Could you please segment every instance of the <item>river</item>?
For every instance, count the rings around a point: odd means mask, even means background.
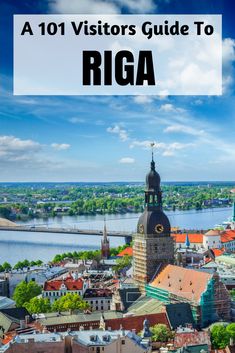
[[[78,235],[54,233],[52,234],[45,233],[15,232],[8,232],[0,231],[0,265],[6,260],[13,265],[17,262],[25,259],[32,260],[40,259],[44,261],[48,261],[52,259],[55,254],[72,251],[100,249],[101,236]],[[193,210],[187,211],[183,211],[167,212],[172,226],[178,226],[182,228],[195,229],[207,229],[213,227],[217,224],[226,220],[232,215],[232,208],[219,208],[207,210],[197,211]],[[82,229],[95,229],[99,230],[103,229],[104,218],[101,214],[94,216],[65,216],[46,219],[37,219],[26,222],[27,224],[34,225],[44,224],[49,226],[66,228],[69,227],[76,227]],[[106,222],[108,230],[114,230],[135,232],[139,214],[126,214],[124,215],[106,215]],[[124,244],[124,239],[117,237],[111,237],[110,241],[112,247]]]

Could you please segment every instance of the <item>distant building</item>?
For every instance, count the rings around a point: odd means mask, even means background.
[[[14,332],[14,335],[17,331],[28,332],[33,331],[30,325],[32,321],[32,317],[31,316],[25,308],[6,308],[8,309],[4,309],[0,310],[0,337],[1,339],[5,339],[9,336]]]
[[[104,259],[108,259],[110,255],[110,245],[109,240],[107,236],[107,232],[106,223],[104,224],[103,237],[101,241],[101,257]]]
[[[171,235],[171,228],[169,220],[162,210],[162,199],[160,185],[160,177],[155,168],[155,164],[152,157],[151,169],[146,178],[146,184],[145,199],[146,207],[138,222],[137,234],[134,237],[133,251],[134,269],[134,278],[141,291],[145,293],[149,297],[157,300],[165,304],[186,303],[190,305],[194,320],[198,327],[204,327],[217,320],[230,320],[231,316],[231,299],[229,293],[217,274],[205,272],[173,265],[174,261],[174,241]],[[204,235],[198,234],[200,245],[206,249],[222,247],[222,234],[218,231],[209,231]],[[184,247],[188,250],[195,242],[189,234],[186,234],[182,241]],[[176,241],[180,236],[176,234]]]
[[[8,353],[32,353],[39,352],[62,353],[66,352],[71,353],[88,353],[92,352],[99,353],[103,352],[106,353],[151,353],[151,348],[149,341],[138,336],[134,332],[121,330],[115,331],[109,331],[93,330],[91,331],[72,331],[66,334],[60,333],[45,333],[26,335],[20,335],[15,337],[6,347],[2,347],[2,351]]]
[[[0,296],[7,297],[9,296],[9,281],[7,277],[0,279]]]
[[[15,301],[7,297],[1,296],[0,297],[0,311],[1,309],[14,308],[15,306]]]
[[[82,297],[88,287],[88,281],[77,277],[77,274],[72,274],[68,276],[68,277],[60,279],[56,279],[48,281],[45,282],[44,287],[42,293],[42,297],[44,298],[48,298],[52,304],[55,300],[56,300],[65,295],[68,293],[77,294],[81,296]]]
[[[221,238],[221,234],[220,230],[211,230],[204,234],[203,239],[203,247],[207,250],[212,248],[216,248],[220,249],[222,247]]]
[[[72,313],[66,312],[60,313],[56,312],[56,313],[39,314],[37,318],[37,325],[40,330],[49,330],[50,332],[57,331],[78,330],[82,329],[87,330],[93,329],[95,330],[100,328],[101,312],[94,312],[85,314],[80,312],[71,314]],[[121,327],[126,330],[130,330],[134,329],[138,332],[142,331],[143,321],[147,318],[152,326],[159,323],[167,325],[169,328],[169,324],[167,319],[166,314],[162,309],[163,305],[160,303],[161,307],[160,311],[156,312],[153,308],[155,300],[147,298],[151,303],[152,308],[149,308],[149,311],[146,312],[145,308],[139,313],[123,313],[109,310],[102,313],[102,319],[105,323],[105,327],[113,330],[117,330]]]
[[[112,299],[112,291],[108,289],[96,288],[90,288],[85,291],[83,298],[89,305],[92,311],[105,311],[110,310],[111,303]]]
[[[198,331],[194,329],[191,327],[179,327],[176,331],[174,338],[174,347],[175,349],[189,346],[198,346],[205,345],[207,346],[209,351],[211,350],[211,346],[210,335],[208,331]]]
[[[168,265],[161,269],[152,282],[146,286],[146,295],[157,299],[167,304],[184,302],[190,304],[195,322],[199,327],[204,327],[211,323],[220,319],[225,320],[230,320],[231,310],[231,301],[229,293],[217,274],[215,274],[184,268],[172,265]]]
[[[126,255],[129,256],[133,257],[131,256],[133,256],[133,250],[131,246],[128,247],[123,250],[116,256],[121,257],[122,257]]]
[[[144,292],[146,284],[152,280],[156,272],[161,266],[163,264],[174,263],[174,241],[171,235],[171,228],[169,220],[162,209],[162,194],[160,186],[160,176],[155,169],[155,163],[152,155],[151,168],[146,177],[145,206],[146,205],[145,209],[138,222],[137,230],[137,234],[134,235],[133,254],[133,276],[141,291]]]

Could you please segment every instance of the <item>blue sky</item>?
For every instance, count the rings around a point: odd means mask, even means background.
[[[148,168],[150,156],[149,145],[150,141],[157,141],[157,148],[155,152],[155,159],[163,181],[209,180],[235,180],[235,111],[234,88],[235,37],[233,21],[234,6],[230,0],[138,0],[118,0],[114,1],[102,0],[56,0],[52,1],[20,0],[1,0],[0,9],[0,181],[142,181]],[[157,13],[161,14],[188,13],[223,14],[223,96],[172,97],[144,96],[92,96],[88,97],[78,96],[12,96],[12,15],[19,13],[98,13]]]

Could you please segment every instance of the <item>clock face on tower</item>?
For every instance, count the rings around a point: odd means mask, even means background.
[[[155,232],[159,234],[163,232],[164,230],[164,229],[163,225],[159,223],[159,225],[158,223],[155,227]]]
[[[139,226],[139,231],[142,235],[144,232],[144,226],[145,225],[141,224]]]

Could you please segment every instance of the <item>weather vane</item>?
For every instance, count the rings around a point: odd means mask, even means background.
[[[157,145],[155,144],[157,143],[154,142],[150,143],[150,144],[152,152],[152,159],[153,161],[154,147]]]

